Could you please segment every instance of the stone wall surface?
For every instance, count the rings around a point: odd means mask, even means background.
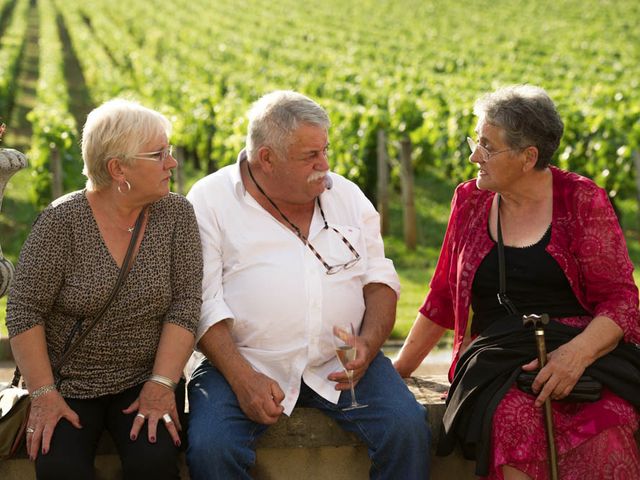
[[[251,473],[254,478],[260,480],[350,480],[367,479],[370,465],[366,447],[354,434],[344,431],[332,420],[315,409],[297,408],[290,417],[284,417],[261,437],[257,445],[257,462]],[[419,402],[427,407],[435,444],[444,407],[443,393],[448,389],[448,383],[445,375],[425,377],[415,377],[405,380]],[[455,455],[443,458],[435,456],[433,449],[430,453],[432,461],[432,480],[473,479],[473,464]],[[101,440],[96,461],[97,480],[117,480],[121,478],[119,460],[109,436],[105,434]],[[0,478],[4,480],[35,480],[33,465],[22,453],[18,458],[0,463]],[[182,479],[189,479],[184,455],[181,455]]]

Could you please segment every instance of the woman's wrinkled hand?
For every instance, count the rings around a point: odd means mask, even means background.
[[[71,409],[58,391],[54,390],[38,397],[31,401],[31,408],[27,425],[26,444],[29,457],[32,461],[36,459],[39,451],[45,455],[49,452],[52,435],[59,421],[64,418],[77,428],[82,428],[79,417],[76,412]]]
[[[548,354],[547,363],[540,371],[532,383],[532,390],[538,394],[535,403],[536,407],[540,407],[548,397],[554,400],[559,400],[566,397],[572,390],[590,363],[584,349],[573,343],[569,342]],[[523,370],[528,371],[536,370],[540,366],[537,359],[522,366]]]
[[[174,443],[177,447],[181,445],[180,437],[178,432],[182,430],[178,415],[175,398],[175,393],[171,390],[163,386],[153,382],[147,381],[144,385],[138,397],[123,413],[127,414],[136,413],[130,433],[131,440],[136,440],[146,420],[148,423],[148,439],[150,443],[156,443],[158,423],[163,421]]]

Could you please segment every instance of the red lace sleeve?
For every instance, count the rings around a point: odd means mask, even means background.
[[[640,318],[638,310],[638,291],[633,278],[633,265],[630,260],[621,228],[605,191],[598,187],[591,189],[578,189],[574,198],[577,207],[573,243],[580,271],[580,275],[586,302],[590,305],[595,316],[605,316],[612,319],[624,332],[625,340],[636,342],[640,339]]]
[[[455,322],[454,304],[451,287],[452,287],[449,280],[452,267],[452,262],[456,261],[453,251],[455,227],[458,217],[458,198],[460,187],[458,187],[455,192],[451,204],[451,211],[445,235],[436,267],[432,278],[429,285],[429,291],[423,304],[419,311],[433,322],[443,327],[454,330]]]

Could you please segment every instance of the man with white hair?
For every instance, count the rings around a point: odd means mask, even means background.
[[[367,445],[372,463],[371,478],[426,479],[429,474],[429,433],[426,410],[417,403],[389,361],[380,351],[394,324],[399,282],[391,260],[385,259],[377,212],[355,184],[328,170],[328,115],[316,102],[292,91],[275,91],[263,97],[251,108],[246,146],[235,163],[195,183],[188,196],[194,207],[200,228],[204,258],[203,304],[197,335],[198,349],[206,356],[195,370],[189,385],[190,412],[188,462],[192,479],[249,478],[248,470],[255,462],[255,440],[284,413],[289,416],[296,405],[315,407],[336,420],[345,429],[356,433]],[[366,408],[348,409],[351,404],[349,377],[336,358],[332,335],[336,328],[349,333],[351,324],[357,334],[346,339],[357,346],[356,357],[345,365],[352,371],[356,397]]]

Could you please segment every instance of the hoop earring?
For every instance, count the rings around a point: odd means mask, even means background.
[[[131,186],[129,182],[125,180],[124,180],[118,185],[117,189],[119,193],[124,195],[128,194],[131,190]],[[127,188],[126,192],[122,190],[122,183],[124,183],[127,187]]]

